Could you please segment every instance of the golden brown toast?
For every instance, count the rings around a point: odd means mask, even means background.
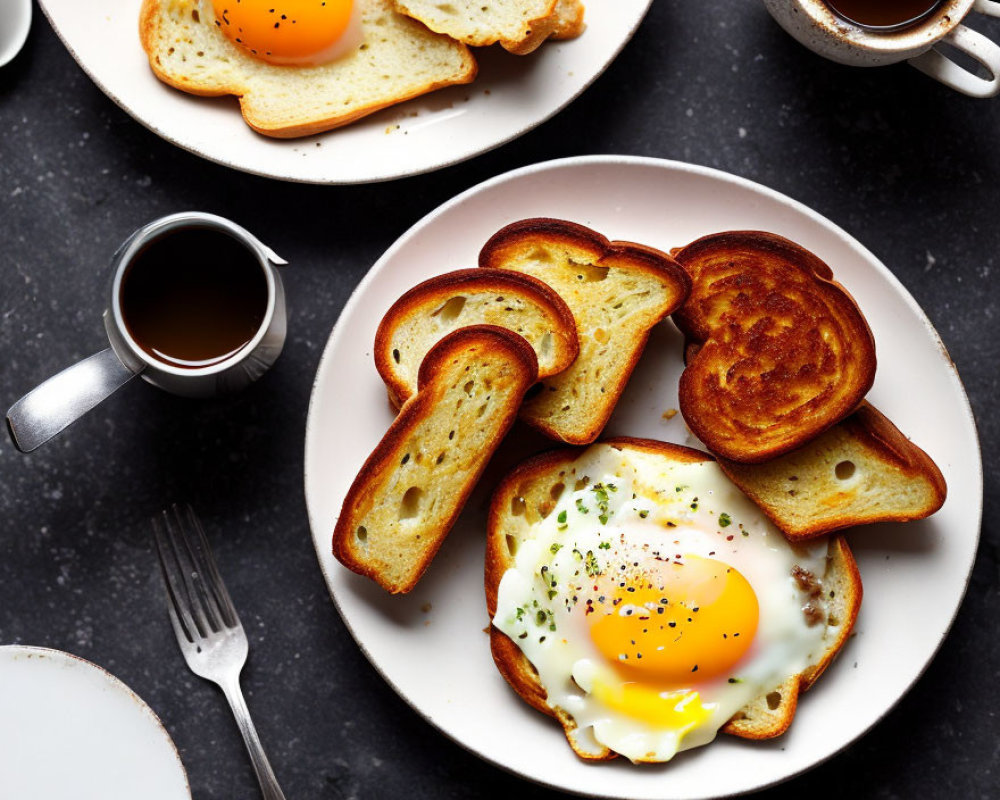
[[[349,569],[370,578],[391,593],[406,593],[415,586],[453,525],[486,464],[515,419],[523,395],[537,379],[537,362],[531,346],[520,336],[502,327],[473,325],[450,334],[433,347],[421,364],[417,392],[402,407],[398,416],[360,470],[346,496],[333,533],[333,555]]]
[[[566,369],[576,357],[579,349],[574,318],[564,301],[547,285],[527,275],[501,270],[467,269],[452,272],[424,281],[405,293],[386,313],[376,333],[374,356],[376,368],[386,385],[390,399],[397,407],[416,391],[418,369],[425,355],[437,341],[458,328],[480,324],[495,325],[507,328],[524,337],[536,351],[539,378],[549,377]]]
[[[686,303],[672,317],[689,342],[700,347],[687,349],[688,363],[680,379],[679,406],[690,429],[718,456],[741,463],[761,463],[795,449],[847,416],[857,407],[873,383],[876,364],[874,339],[860,309],[823,261],[795,243],[774,234],[752,231],[733,231],[703,237],[676,252],[676,259],[690,275],[693,287]]]
[[[508,0],[504,2],[484,3],[479,0],[453,0],[447,4],[430,0],[392,0],[397,10],[422,22],[432,30],[449,36],[468,45],[479,47],[498,43],[512,54],[525,55],[535,50],[547,37],[569,38],[582,32],[583,6],[576,0]]]
[[[647,342],[651,328],[684,302],[691,283],[683,270],[666,253],[629,242],[611,241],[587,227],[563,220],[536,218],[512,223],[495,234],[480,251],[479,267],[517,271],[535,277],[551,286],[569,306],[577,323],[580,352],[575,362],[564,371],[541,382],[541,386],[526,401],[520,417],[547,436],[573,444],[586,444],[596,439],[605,426]]]
[[[218,30],[210,5],[198,0],[143,0],[139,24],[140,39],[154,74],[164,83],[191,94],[209,97],[232,94],[238,97],[245,122],[260,134],[282,138],[305,136],[340,127],[381,109],[443,87],[471,82],[477,74],[477,63],[466,45],[429,30],[422,24],[396,11],[389,0],[357,0],[364,42],[351,53],[331,63],[315,66],[281,66],[261,61],[241,49]]]
[[[799,693],[811,687],[849,638],[861,605],[862,587],[857,567],[846,541],[838,535],[830,538],[826,574],[817,580],[807,574],[797,579],[804,592],[815,598],[828,626],[822,653],[800,674],[792,675],[742,709],[720,730],[742,738],[765,739],[783,734],[794,717]],[[551,514],[562,489],[580,477],[573,464],[584,452],[582,448],[556,450],[531,458],[511,471],[494,492],[489,513],[485,570],[485,592],[490,619],[496,616],[499,584],[521,543],[532,537],[532,527]],[[519,696],[534,708],[559,720],[576,755],[587,760],[605,760],[617,757],[613,751],[582,736],[573,717],[566,710],[550,705],[537,672],[514,641],[495,627],[489,628],[492,654],[500,673]],[[679,462],[696,462],[712,460],[711,456],[698,450],[657,441],[617,437],[597,444],[649,454]]]
[[[899,522],[926,518],[938,510],[946,499],[946,483],[938,467],[926,453],[902,434],[889,419],[864,401],[858,410],[797,450],[762,464],[750,465],[720,459],[719,464],[732,481],[737,484],[792,541],[806,539],[855,525],[886,521]]]

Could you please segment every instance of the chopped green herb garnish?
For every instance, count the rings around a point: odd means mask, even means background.
[[[588,576],[593,577],[600,575],[601,571],[596,557],[592,551],[588,550],[586,554],[586,569]]]
[[[650,512],[648,509],[640,509],[642,510],[638,510],[638,516],[642,519],[646,519],[648,516]]]
[[[598,518],[602,525],[603,524],[607,524],[609,518],[607,513],[601,513]]]
[[[597,546],[601,549],[603,549],[607,550],[611,548],[611,546],[610,542],[602,542]]]
[[[553,543],[550,547],[550,553],[555,554],[564,546],[559,543]]]
[[[581,498],[577,498],[576,502],[576,506],[579,512],[583,514],[589,513],[589,509],[584,506]]]
[[[730,515],[724,512],[719,514],[719,525],[724,528],[729,526],[732,522]]]
[[[557,523],[567,523],[567,511],[564,509],[558,514],[557,519]]]

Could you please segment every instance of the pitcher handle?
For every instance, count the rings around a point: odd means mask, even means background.
[[[6,421],[12,439],[17,449],[23,452],[32,452],[106,398],[138,374],[123,364],[113,349],[108,348],[64,370],[50,378],[16,402],[7,412]]]

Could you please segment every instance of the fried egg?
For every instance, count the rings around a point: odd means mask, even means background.
[[[631,449],[596,445],[574,462],[576,483],[569,478],[551,513],[535,524],[532,537],[522,539],[499,585],[494,625],[513,640],[536,669],[550,706],[570,715],[578,726],[573,740],[586,756],[600,757],[609,749],[634,761],[667,761],[679,751],[707,744],[735,713],[820,659],[827,630],[826,615],[809,612],[815,600],[798,581],[804,570],[819,579],[826,573],[827,540],[794,547],[724,475],[714,460],[683,462]]]
[[[216,24],[224,35],[252,56],[272,64],[305,66],[329,63],[345,55],[357,47],[362,41],[359,0],[212,0]]]

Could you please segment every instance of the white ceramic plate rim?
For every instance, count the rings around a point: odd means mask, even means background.
[[[536,53],[522,57],[505,54],[508,59],[536,59],[539,77],[523,95],[505,88],[503,65],[495,76],[496,86],[484,79],[484,69],[473,84],[441,90],[384,110],[341,130],[345,132],[367,125],[361,142],[352,141],[343,158],[319,157],[313,149],[321,143],[334,152],[338,147],[338,130],[299,139],[280,140],[249,133],[236,108],[221,108],[210,98],[194,98],[169,87],[152,77],[137,37],[139,0],[98,0],[87,4],[95,21],[86,25],[79,22],[78,0],[38,0],[42,10],[69,53],[100,90],[138,122],[170,143],[215,163],[258,176],[311,184],[353,184],[381,182],[449,167],[512,141],[555,115],[585,91],[601,75],[635,33],[653,0],[589,0],[588,16],[595,24],[578,39],[546,43]],[[111,53],[121,48],[120,62],[112,69],[104,60],[109,53],[86,54],[92,43],[82,37],[101,36],[100,18],[125,13],[126,6],[133,22],[115,35]],[[397,146],[409,148],[406,162],[396,163],[377,154],[392,125],[399,123],[407,133],[433,127],[434,138],[421,138],[417,144],[401,143]],[[489,112],[498,94],[511,100],[494,115],[486,113],[476,128],[454,127],[449,118],[461,114],[462,92]],[[153,93],[171,113],[140,107],[142,93]],[[601,32],[600,20],[616,14],[614,34]],[[481,65],[498,61],[495,53],[479,51]],[[210,129],[219,135],[206,139],[198,128]],[[241,152],[239,157],[227,155],[227,148]],[[120,44],[128,29],[125,48]],[[532,97],[540,85],[540,98]]]
[[[966,495],[976,502],[962,514],[962,527],[971,532],[971,539],[962,543],[968,555],[955,570],[961,573],[959,591],[945,600],[951,604],[940,636],[909,679],[895,683],[893,696],[879,707],[878,713],[850,738],[830,745],[810,762],[784,774],[721,793],[691,793],[680,795],[686,798],[736,795],[770,786],[790,778],[827,760],[866,732],[893,707],[926,670],[954,620],[968,586],[978,542],[982,510],[982,466],[975,424],[965,391],[944,346],[927,317],[897,278],[855,239],[813,210],[779,193],[745,179],[708,168],[660,159],[619,156],[587,156],[549,161],[508,172],[469,189],[425,216],[387,250],[353,292],[332,332],[318,369],[306,426],[305,483],[309,517],[318,558],[334,602],[352,635],[378,672],[419,713],[448,736],[499,767],[555,788],[600,796],[580,786],[569,787],[562,781],[525,773],[515,764],[507,763],[462,741],[461,736],[440,724],[418,698],[409,696],[393,679],[394,666],[379,663],[366,645],[365,632],[353,624],[334,588],[336,581],[331,571],[343,569],[329,556],[329,537],[333,520],[319,520],[316,512],[317,500],[312,490],[311,450],[321,412],[316,398],[335,365],[333,359],[355,313],[361,308],[368,289],[385,265],[390,263],[424,229],[476,196],[541,173],[598,165],[619,165],[702,177],[744,189],[772,201],[836,236],[885,281],[909,309],[937,345],[950,389],[960,398],[960,407],[952,410],[974,453],[967,453],[974,463],[968,465],[973,483]],[[668,781],[662,795],[642,795],[672,797]],[[379,380],[372,367],[373,380]]]
[[[15,660],[20,657],[40,656],[65,664],[79,665],[90,670],[110,687],[114,693],[128,697],[134,704],[141,716],[153,724],[171,753],[184,780],[184,788],[190,798],[190,783],[178,750],[175,744],[158,716],[147,703],[122,681],[102,667],[82,657],[56,649],[44,647],[15,644],[0,646],[0,659]]]

